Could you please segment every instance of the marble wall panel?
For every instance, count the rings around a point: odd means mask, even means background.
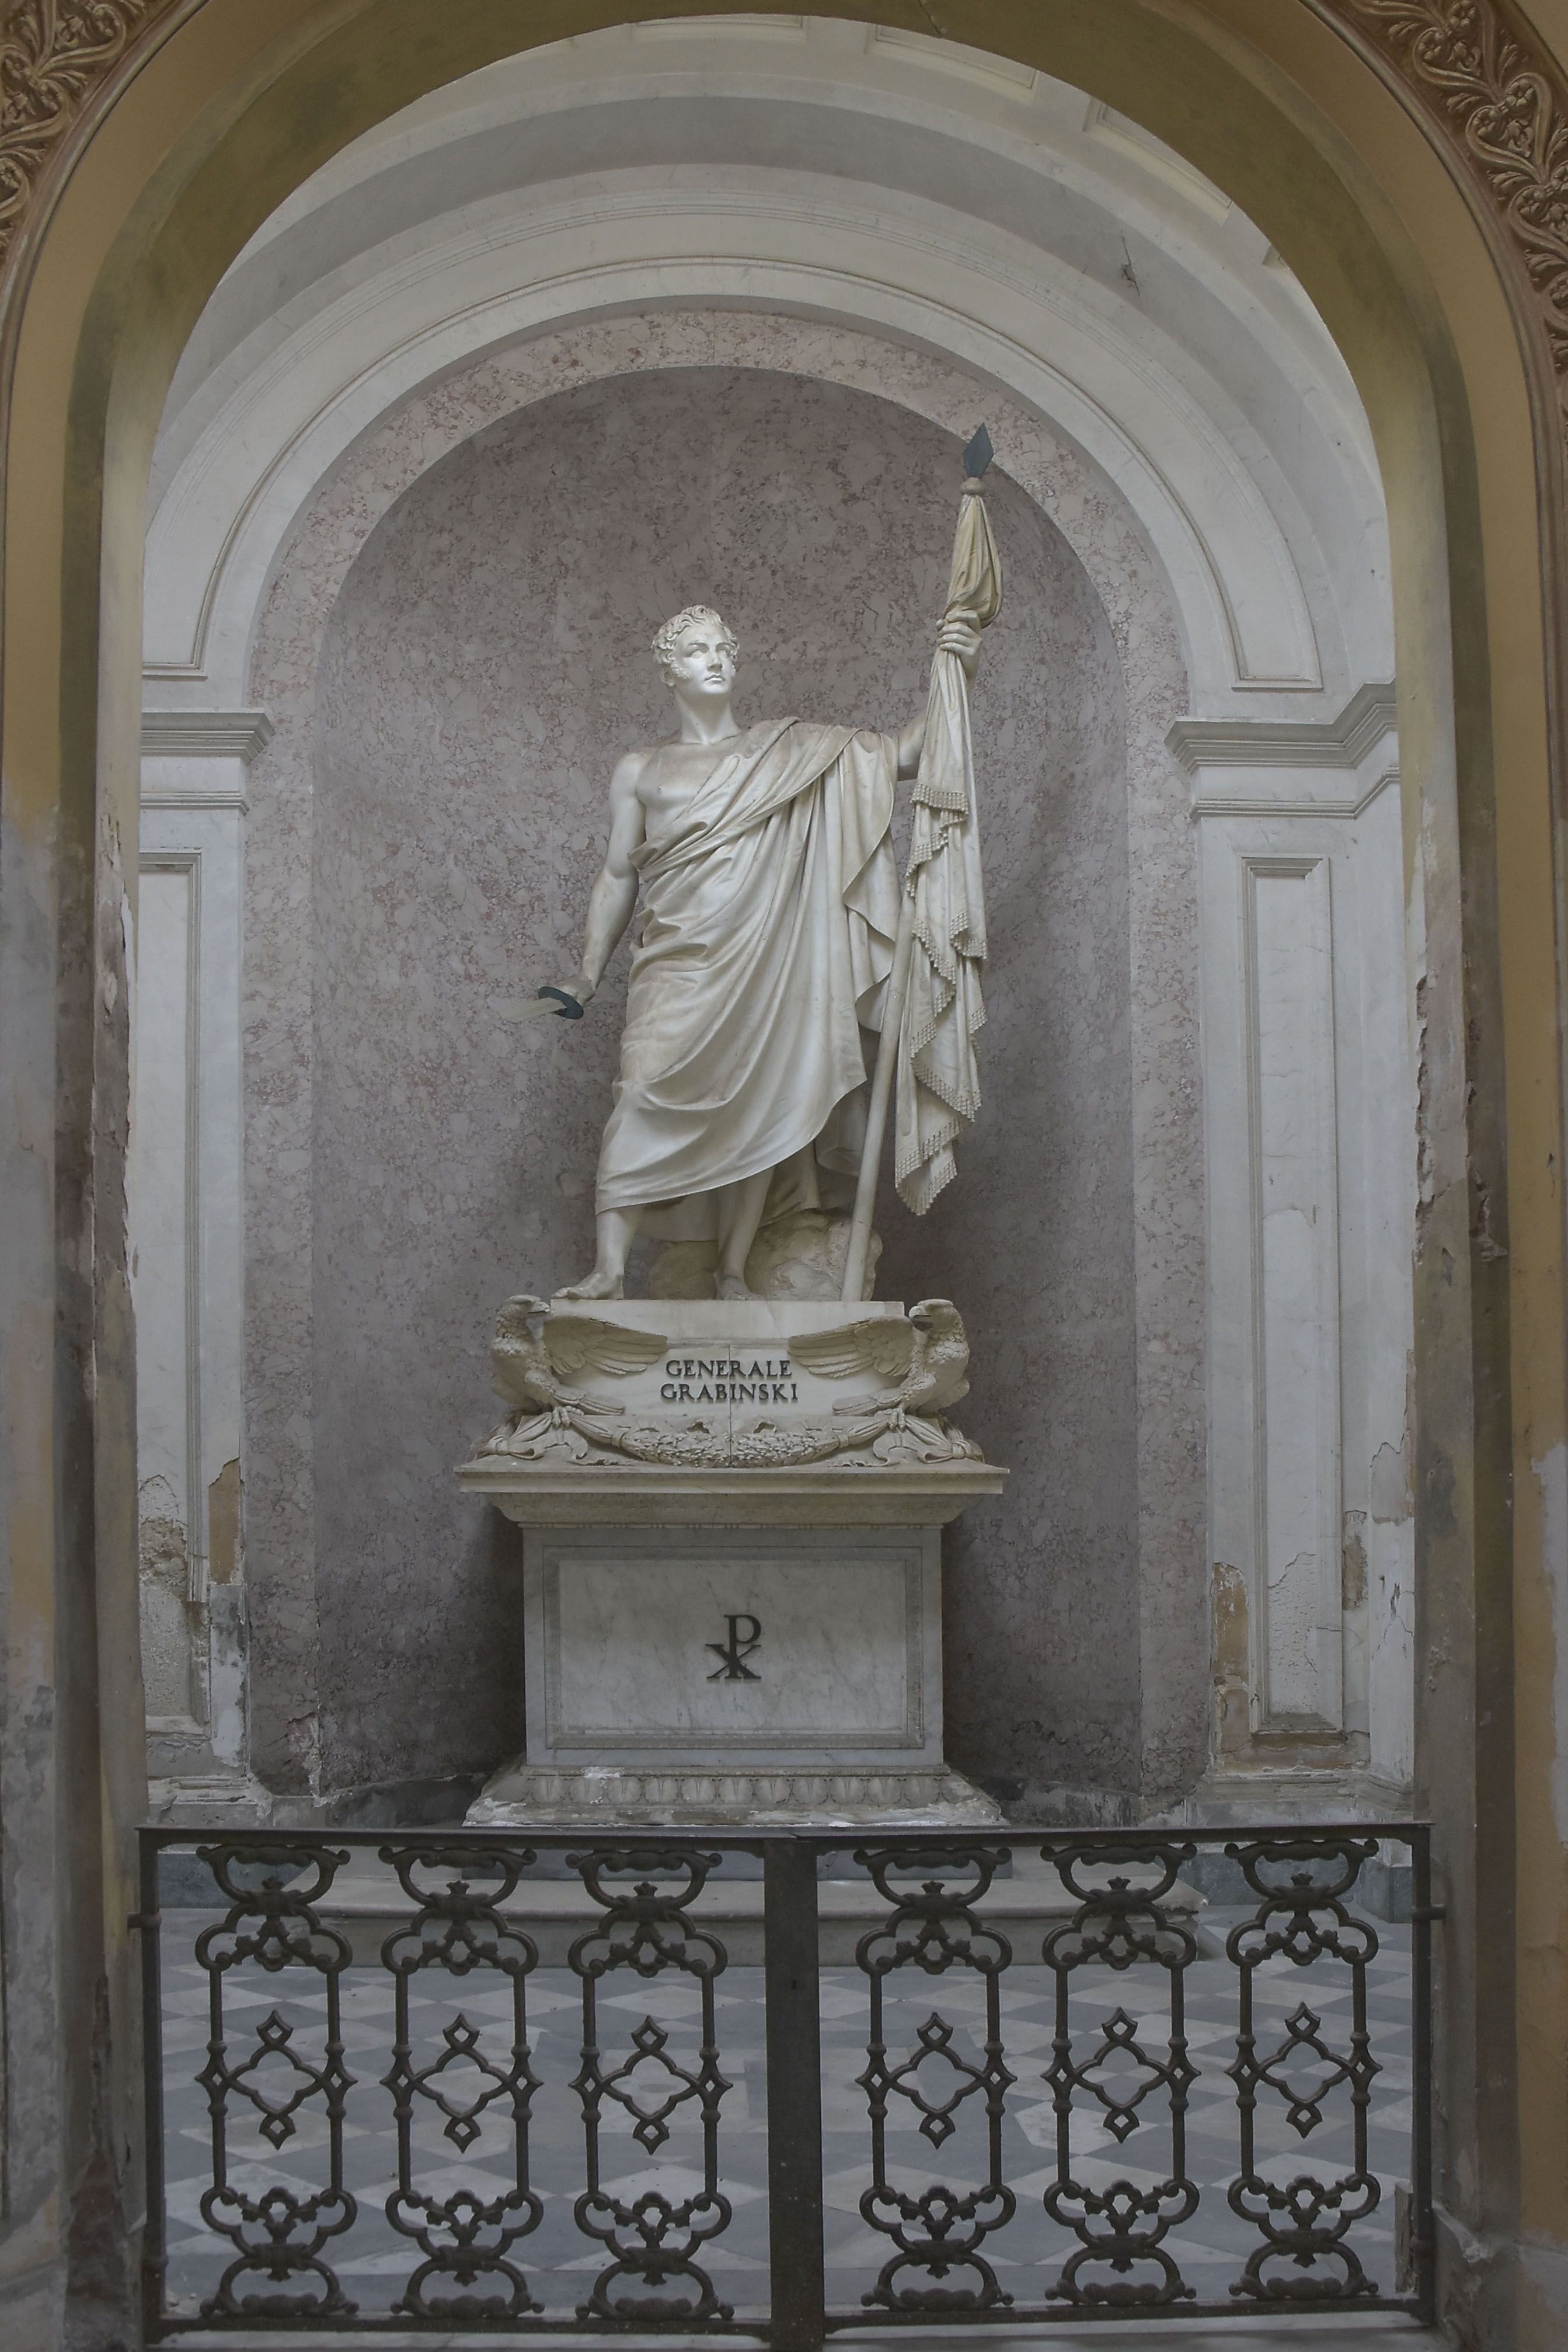
[[[717,602],[742,636],[742,715],[789,709],[894,727],[917,708],[950,543],[956,468],[952,437],[867,393],[756,371],[679,369],[589,386],[540,402],[485,429],[417,482],[373,533],[336,604],[319,676],[313,849],[314,976],[312,1434],[324,1777],[334,1784],[487,1764],[516,1742],[514,1683],[498,1656],[517,1598],[509,1539],[447,1476],[486,1414],[486,1325],[500,1295],[567,1280],[591,1252],[591,1177],[623,1000],[624,953],[582,1027],[507,1028],[493,1006],[571,962],[602,838],[604,787],[617,751],[669,723],[646,639],[669,611],[692,599]],[[1018,1472],[1007,1503],[961,1532],[949,1568],[951,1752],[986,1777],[1128,1784],[1136,1772],[1138,1641],[1125,718],[1115,648],[1103,610],[1060,532],[1004,476],[991,493],[1010,587],[978,692],[994,961],[986,1062],[990,1097],[956,1188],[923,1225],[885,1202],[885,1294],[954,1293],[976,1334],[975,1434]]]

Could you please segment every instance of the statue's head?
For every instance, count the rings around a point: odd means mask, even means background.
[[[695,604],[675,614],[661,627],[651,645],[665,682],[672,689],[703,696],[720,691],[727,693],[736,673],[738,642],[720,615],[710,608]]]

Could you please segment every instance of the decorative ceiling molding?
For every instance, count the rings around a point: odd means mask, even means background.
[[[19,238],[49,191],[50,168],[68,143],[79,145],[117,90],[110,87],[119,67],[133,67],[144,40],[189,6],[189,0],[13,0],[0,25],[0,295],[9,296],[9,266]]]
[[[1355,33],[1392,68],[1396,78],[1445,131],[1467,176],[1483,194],[1530,289],[1552,357],[1560,408],[1568,429],[1568,95],[1560,72],[1512,16],[1490,0],[1318,0],[1322,15]]]

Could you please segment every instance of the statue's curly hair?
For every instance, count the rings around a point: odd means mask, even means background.
[[[693,605],[683,610],[665,622],[653,639],[651,649],[664,674],[668,677],[672,658],[681,637],[688,627],[695,625],[716,628],[729,646],[733,656],[738,656],[738,641],[720,614],[711,608],[701,605]]]

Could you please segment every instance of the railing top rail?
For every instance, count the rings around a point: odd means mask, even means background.
[[[285,1843],[374,1847],[388,1843],[449,1843],[511,1849],[523,1845],[558,1849],[608,1841],[631,1847],[685,1843],[749,1853],[778,1843],[804,1843],[822,1852],[844,1852],[861,1846],[925,1848],[1045,1846],[1118,1848],[1280,1844],[1351,1838],[1418,1844],[1429,1837],[1431,1825],[1426,1818],[1352,1822],[1296,1822],[1158,1828],[1000,1824],[994,1829],[947,1826],[821,1829],[762,1824],[739,1830],[704,1825],[607,1822],[559,1827],[496,1828],[452,1824],[369,1827],[364,1826],[143,1823],[138,1834],[154,1847],[175,1847],[201,1843],[266,1846]]]

